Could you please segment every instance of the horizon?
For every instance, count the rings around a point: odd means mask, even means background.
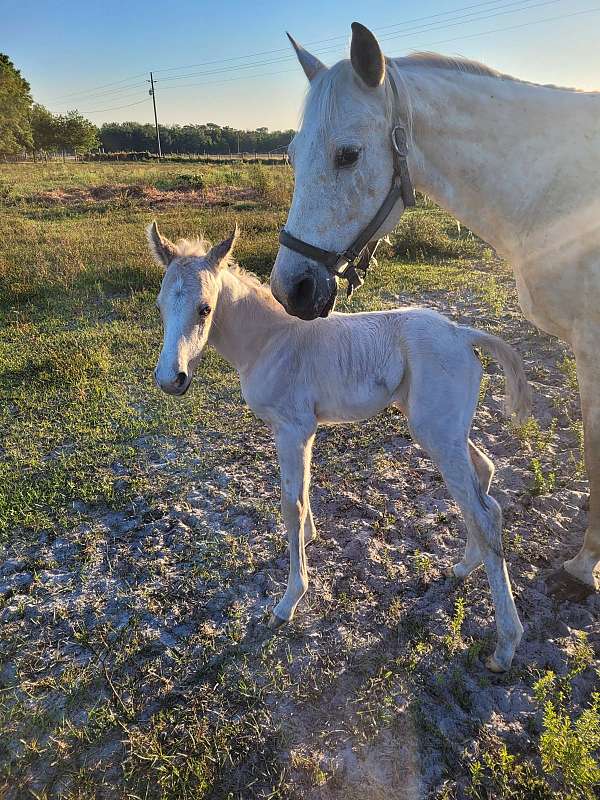
[[[258,14],[237,0],[224,9],[211,9],[210,14],[193,0],[182,0],[163,18],[158,3],[133,0],[125,8],[110,0],[100,8],[65,0],[59,5],[25,0],[0,2],[4,23],[0,46],[31,86],[32,98],[56,114],[76,109],[100,127],[104,122],[155,124],[148,79],[150,69],[155,73],[158,116],[161,126],[212,123],[241,130],[295,130],[307,83],[285,34],[286,30],[329,65],[347,56],[351,22],[356,18],[373,29],[386,53],[393,57],[428,49],[481,61],[500,71],[525,80],[594,90],[600,87],[600,57],[597,46],[597,26],[590,25],[600,11],[594,0],[484,0],[476,3],[457,0],[425,0],[418,6],[400,11],[387,0],[368,13],[354,0],[323,5],[310,0],[301,9],[268,2]]]

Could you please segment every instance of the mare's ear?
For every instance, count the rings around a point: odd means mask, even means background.
[[[177,253],[175,245],[169,240],[161,235],[158,229],[156,221],[153,221],[146,229],[146,234],[152,255],[159,266],[166,268],[172,260],[176,257]]]
[[[352,22],[351,61],[354,70],[367,86],[373,88],[382,84],[385,78],[385,59],[378,42],[373,33],[359,22]]]
[[[309,81],[312,81],[316,74],[321,70],[326,68],[324,64],[316,57],[303,48],[288,32],[287,35],[295,51],[299,61]]]
[[[208,262],[212,268],[219,270],[229,264],[235,244],[239,235],[239,228],[236,221],[234,229],[230,236],[211,248],[206,257]]]

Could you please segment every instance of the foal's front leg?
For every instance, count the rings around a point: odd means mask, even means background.
[[[307,430],[294,427],[285,427],[276,431],[276,441],[281,473],[281,502],[282,516],[288,534],[290,565],[288,583],[284,596],[274,609],[269,624],[272,629],[291,620],[298,604],[308,587],[308,578],[305,551],[305,535],[307,522],[309,515],[309,503],[308,492],[312,444],[314,439],[314,427]]]

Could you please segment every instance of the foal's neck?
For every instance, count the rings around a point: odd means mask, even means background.
[[[232,270],[224,270],[221,276],[222,286],[220,290],[208,342],[241,374],[250,368],[265,345],[283,329],[295,325],[297,321],[288,316],[267,288],[247,280]]]

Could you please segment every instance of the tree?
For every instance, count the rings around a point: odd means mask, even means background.
[[[30,149],[33,143],[29,116],[32,103],[29,84],[21,75],[7,56],[0,52],[0,153],[7,154],[18,153],[25,149]]]
[[[30,121],[33,140],[33,147],[34,151],[55,151],[59,146],[58,137],[58,133],[55,116],[43,106],[39,104],[34,104],[31,110]]]
[[[88,152],[98,147],[99,143],[98,132],[98,128],[91,122],[83,117],[77,110],[73,110],[64,115],[55,116],[56,138],[59,147],[64,150],[68,150],[77,153]]]

